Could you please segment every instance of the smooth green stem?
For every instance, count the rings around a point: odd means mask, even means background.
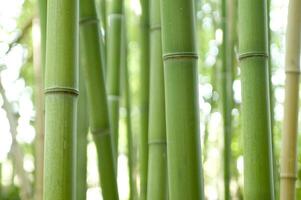
[[[201,146],[200,144],[199,123],[198,88],[198,76],[197,61],[198,55],[196,51],[196,38],[194,0],[161,0],[162,12],[162,36],[164,64],[165,96],[167,141],[169,196],[170,200],[198,200],[203,199],[202,188]]]
[[[151,0],[150,3],[150,93],[149,118],[148,145],[149,149],[148,172],[147,197],[148,200],[163,200],[167,199],[167,166],[166,143],[166,132],[165,109],[164,80],[164,72],[162,56],[161,26],[160,11],[160,0]]]
[[[262,199],[274,200],[273,173],[271,132],[270,107],[268,73],[268,48],[267,15],[267,0],[243,0],[239,2],[239,50],[239,57],[241,70],[242,88],[242,128],[244,143],[244,196],[245,200]]]
[[[149,98],[149,65],[150,61],[149,54],[149,0],[140,0],[141,6],[142,14],[140,18],[140,59],[141,57],[140,68],[140,121],[141,125],[140,140],[140,200],[145,200],[147,197],[147,184],[148,162],[148,132]]]
[[[77,131],[77,140],[76,163],[76,184],[75,182],[76,187],[75,187],[77,195],[76,196],[76,200],[86,200],[87,180],[86,182],[87,172],[87,137],[89,124],[88,123],[87,102],[86,91],[84,81],[83,74],[84,73],[80,73],[79,78],[79,87],[80,91],[78,103],[78,110],[77,114],[78,118]],[[83,59],[79,59],[82,61],[80,61],[81,65],[85,66]],[[80,70],[80,72],[84,71]]]
[[[118,190],[117,186],[115,161],[113,156],[112,141],[112,137],[110,128],[108,108],[104,77],[102,65],[102,60],[99,43],[100,37],[97,17],[95,3],[93,0],[81,0],[80,8],[81,40],[81,52],[84,58],[86,65],[82,66],[85,78],[87,96],[89,120],[90,130],[93,136],[97,151],[98,161],[100,180],[103,198],[105,200],[118,200]]]
[[[46,59],[45,90],[45,146],[44,189],[43,194],[44,200],[63,200],[75,198],[75,193],[72,189],[72,184],[74,180],[74,154],[76,138],[76,118],[77,106],[78,84],[78,1],[74,0],[50,0],[47,5],[47,20]]]
[[[109,6],[108,15],[108,20],[109,22],[107,28],[107,62],[107,77],[106,77],[108,101],[109,103],[110,124],[112,132],[113,146],[114,157],[117,164],[118,156],[118,138],[119,127],[118,129],[119,121],[119,112],[120,90],[120,68],[121,62],[120,64],[121,48],[121,34],[122,30],[121,30],[123,18],[123,0],[113,0]]]
[[[121,71],[122,71],[121,75],[123,92],[122,94],[124,102],[126,113],[126,128],[127,148],[128,164],[129,172],[128,170],[129,176],[129,185],[130,189],[129,194],[129,198],[130,200],[134,200],[134,195],[136,194],[135,183],[134,170],[133,143],[132,130],[131,109],[131,94],[129,82],[130,78],[129,77],[129,73],[127,55],[128,57],[127,40],[127,35],[126,22],[124,19],[122,26],[122,43],[121,64]]]
[[[231,34],[230,26],[232,25],[230,19],[231,13],[228,13],[229,0],[222,0],[222,27],[223,33],[222,56],[222,80],[221,85],[222,83],[222,105],[223,111],[222,109],[224,132],[224,200],[231,200],[230,190],[231,170],[231,147],[232,117],[231,113],[232,111],[232,83],[233,53],[232,55],[233,47],[230,36]]]

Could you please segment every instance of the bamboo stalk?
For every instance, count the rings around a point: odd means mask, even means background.
[[[230,39],[228,35],[231,34],[229,27],[229,22],[231,13],[228,13],[228,0],[222,0],[222,27],[223,33],[222,56],[222,105],[223,109],[222,113],[223,117],[224,135],[224,199],[227,200],[231,199],[230,192],[230,188],[231,170],[230,166],[231,162],[231,146],[232,118],[231,114],[232,110],[232,66],[233,68],[232,58],[233,54],[232,53],[233,46],[231,46]]]
[[[100,180],[103,198],[105,200],[118,200],[118,194],[115,165],[113,156],[112,141],[109,120],[108,106],[107,102],[104,77],[102,65],[102,60],[99,43],[101,35],[99,33],[97,16],[96,12],[95,3],[93,0],[80,0],[80,13],[81,21],[80,19],[81,29],[81,51],[86,63],[83,69],[85,80],[87,96],[90,130],[93,136],[97,151]]]
[[[201,156],[199,127],[198,102],[198,91],[197,62],[198,55],[196,52],[196,39],[194,5],[194,0],[183,1],[181,0],[161,0],[163,56],[164,62],[165,96],[166,114],[166,118],[168,167],[169,195],[169,200],[188,200],[203,199],[202,188],[202,177]]]
[[[77,119],[78,117],[77,132],[76,165],[76,181],[73,183],[77,186],[75,188],[76,190],[76,200],[86,200],[87,180],[86,182],[87,172],[87,144],[88,124],[87,101],[86,92],[85,88],[83,75],[84,74],[80,73],[79,78],[79,85],[80,93],[78,101],[78,106]],[[85,66],[83,59],[85,58],[80,58],[81,62],[80,60],[81,65]],[[84,71],[80,70],[80,72]]]
[[[149,55],[149,0],[140,0],[141,8],[142,13],[140,19],[140,31],[139,35],[140,47],[140,80],[140,121],[141,125],[140,144],[139,148],[140,150],[139,168],[140,174],[140,200],[145,200],[147,197],[147,184],[148,162],[148,123],[149,107],[148,109],[149,103],[149,64],[150,60]]]
[[[298,129],[299,87],[300,65],[300,47],[301,37],[300,33],[301,29],[301,0],[290,0],[289,3],[287,24],[286,43],[285,66],[286,77],[285,86],[284,116],[283,127],[283,135],[281,153],[280,182],[280,200],[294,200],[296,197],[295,189],[295,184],[297,177],[297,145]]]
[[[109,106],[110,125],[112,132],[113,145],[113,149],[114,157],[117,164],[118,154],[118,134],[119,130],[118,126],[119,122],[119,111],[120,89],[120,68],[121,62],[120,64],[121,48],[121,29],[123,17],[123,10],[122,12],[123,4],[123,0],[113,0],[109,5],[108,16],[109,24],[108,22],[107,31],[108,35],[107,36],[107,68],[107,91]]]
[[[74,154],[76,138],[76,117],[78,86],[78,52],[78,1],[70,0],[50,0],[47,5],[47,16],[46,63],[45,86],[45,150],[44,181],[43,200],[63,200],[76,198],[73,189],[74,174],[75,170]]]
[[[240,53],[239,57],[241,69],[242,91],[242,128],[244,143],[244,197],[246,200],[261,199],[274,199],[272,151],[271,140],[270,102],[269,95],[268,70],[268,55],[267,20],[267,4],[266,0],[244,0],[239,2],[239,49]]]
[[[166,143],[166,132],[165,109],[164,80],[164,73],[162,55],[161,27],[160,10],[160,0],[152,0],[150,3],[150,94],[149,117],[148,146],[149,150],[148,171],[147,198],[149,200],[162,200],[167,199],[167,166]]]
[[[134,200],[134,195],[136,195],[135,181],[134,172],[134,159],[133,154],[134,156],[133,149],[132,125],[131,114],[131,92],[129,82],[130,78],[129,77],[129,73],[127,55],[128,57],[127,39],[127,35],[126,20],[124,20],[122,26],[122,43],[121,64],[121,71],[122,71],[121,75],[123,90],[123,94],[122,94],[124,101],[126,113],[126,126],[127,150],[129,174],[129,185],[130,189],[129,194],[129,198],[130,200]]]

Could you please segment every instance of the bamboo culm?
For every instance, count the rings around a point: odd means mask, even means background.
[[[162,28],[162,39],[163,47],[165,91],[166,119],[167,141],[167,155],[169,200],[188,200],[203,199],[201,156],[201,151],[199,130],[198,97],[198,78],[197,61],[198,55],[196,51],[196,37],[194,0],[161,0]]]
[[[83,73],[80,73],[79,78],[79,87],[80,91],[79,95],[78,104],[77,118],[78,118],[77,128],[77,132],[76,165],[76,181],[74,182],[75,186],[76,196],[76,200],[86,200],[87,180],[86,182],[87,174],[87,137],[89,125],[88,124],[87,102],[85,85],[83,75]],[[85,66],[84,58],[80,58],[80,64],[81,66]],[[84,70],[82,69],[79,71],[81,72]]]
[[[126,130],[127,146],[127,150],[129,174],[129,188],[130,186],[129,194],[129,198],[130,200],[134,200],[135,198],[136,193],[137,193],[135,185],[134,168],[134,164],[133,141],[132,130],[131,109],[131,99],[130,97],[131,93],[129,81],[129,73],[127,55],[128,57],[127,41],[127,37],[126,20],[123,20],[122,27],[122,43],[121,64],[121,77],[120,77],[122,81],[123,91],[122,95],[126,112]]]
[[[117,186],[115,162],[114,161],[112,145],[112,138],[110,128],[108,108],[104,78],[99,41],[101,40],[98,25],[95,3],[93,0],[80,0],[80,27],[81,47],[80,49],[85,61],[85,65],[83,69],[87,95],[88,108],[90,132],[91,132],[96,146],[98,161],[100,180],[103,198],[105,200],[119,200]]]
[[[118,138],[119,127],[118,129],[119,121],[119,112],[120,90],[120,68],[121,62],[120,64],[121,48],[121,34],[122,30],[121,30],[123,18],[123,0],[114,0],[109,4],[108,15],[108,20],[109,22],[107,26],[107,75],[106,79],[107,87],[107,93],[109,106],[110,126],[112,131],[113,147],[113,151],[116,164],[117,163],[118,157]]]
[[[161,26],[160,11],[160,0],[152,0],[150,3],[150,70],[150,99],[149,112],[148,145],[149,149],[148,164],[148,170],[147,199],[150,200],[154,199],[159,200],[163,200],[167,199],[167,166],[166,143],[166,132],[165,109],[164,80],[164,72],[162,56]]]
[[[231,28],[232,13],[229,12],[231,2],[233,5],[233,0],[222,0],[222,27],[223,33],[222,56],[222,79],[221,83],[222,91],[221,91],[223,121],[224,135],[224,199],[227,200],[231,199],[230,192],[231,168],[230,163],[231,165],[231,143],[232,121],[232,104],[233,100],[232,95],[233,94],[232,89],[232,79],[233,57],[233,45],[231,35],[232,31]]]
[[[288,14],[287,25],[286,42],[285,65],[286,78],[285,85],[284,117],[283,126],[283,130],[281,154],[280,173],[280,200],[292,200],[296,199],[296,190],[295,185],[297,178],[297,167],[298,161],[297,156],[298,126],[299,92],[300,63],[301,22],[301,0],[289,0]]]
[[[241,70],[242,92],[242,128],[244,144],[244,197],[246,200],[261,199],[274,199],[273,175],[273,168],[271,138],[270,104],[269,93],[268,69],[267,10],[267,0],[244,0],[239,2],[239,12],[238,16],[239,20],[239,58]]]
[[[48,1],[47,8],[47,15],[46,62],[45,85],[45,144],[44,179],[43,200],[63,200],[75,198],[75,193],[72,188],[72,184],[75,180],[74,177],[75,171],[74,153],[76,141],[76,120],[78,88],[78,1],[70,0],[54,0]]]
[[[140,121],[141,125],[140,136],[140,157],[139,161],[140,181],[140,200],[145,200],[147,197],[147,184],[148,162],[148,132],[149,100],[149,65],[150,61],[149,56],[149,0],[140,0],[142,13],[140,19],[140,31],[139,35],[140,45],[140,59],[141,57],[140,64]]]

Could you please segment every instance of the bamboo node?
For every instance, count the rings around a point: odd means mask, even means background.
[[[160,24],[156,25],[150,26],[150,31],[157,31],[161,30],[161,25]]]
[[[280,179],[290,179],[297,180],[297,175],[292,173],[281,173],[280,175]]]
[[[174,53],[167,53],[163,55],[163,59],[164,61],[172,59],[198,59],[198,54],[193,52],[176,52]]]
[[[79,95],[79,91],[77,89],[68,87],[61,87],[55,86],[57,87],[53,87],[47,88],[45,89],[44,92],[45,95],[55,93],[60,93],[72,95],[76,96]]]
[[[150,140],[149,142],[148,140],[148,145],[166,145],[166,140]]]
[[[108,95],[108,100],[115,101],[119,101],[120,100],[120,96],[114,95]]]
[[[299,75],[300,73],[300,69],[299,68],[295,69],[296,68],[292,69],[294,68],[286,68],[285,71],[286,74],[292,73],[290,74],[295,74]]]
[[[92,16],[90,17],[83,17],[79,20],[79,24],[82,25],[95,24],[96,23],[97,24],[99,20],[98,19],[98,18]]]
[[[253,51],[255,52],[250,52],[240,53],[238,56],[238,60],[240,61],[247,58],[256,57],[260,57],[267,58],[269,57],[267,53],[263,52],[259,52]]]
[[[91,129],[91,131],[92,135],[96,135],[101,137],[110,135],[110,129],[109,128],[105,128],[103,129],[94,129],[96,130]]]

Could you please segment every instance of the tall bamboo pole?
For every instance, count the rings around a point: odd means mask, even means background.
[[[147,197],[147,184],[148,162],[148,132],[149,98],[149,60],[150,62],[149,55],[149,0],[140,0],[141,7],[142,13],[140,19],[140,31],[139,35],[140,39],[140,56],[141,60],[140,65],[140,108],[141,129],[140,140],[140,162],[139,160],[140,166],[140,199],[145,200]]]
[[[86,180],[87,174],[87,142],[88,126],[88,122],[87,103],[86,92],[83,75],[84,74],[80,73],[79,78],[79,85],[80,93],[78,101],[78,109],[77,116],[78,120],[77,127],[77,142],[76,147],[77,145],[76,152],[76,180],[74,184],[75,184],[76,194],[76,200],[86,200],[86,196],[87,184]],[[84,66],[85,64],[86,63],[82,60],[85,58],[80,58],[80,64]],[[84,70],[80,70],[81,73]]]
[[[112,132],[113,146],[114,156],[117,162],[118,156],[118,136],[119,128],[118,130],[119,118],[119,111],[120,89],[120,67],[121,45],[121,31],[123,16],[123,0],[113,0],[109,5],[108,14],[108,18],[109,22],[107,28],[107,57],[107,88],[109,107],[110,124]]]
[[[45,168],[43,200],[63,200],[75,198],[75,193],[72,189],[72,183],[74,180],[74,153],[76,137],[76,116],[78,88],[78,1],[70,0],[50,0],[47,5],[47,25],[46,54],[45,99]]]
[[[87,96],[89,119],[90,130],[93,136],[97,150],[100,179],[103,198],[105,200],[118,200],[118,193],[113,154],[111,133],[110,129],[108,108],[106,94],[104,76],[102,66],[100,47],[99,43],[100,39],[96,9],[94,0],[80,0],[81,47],[81,51],[85,60],[85,66],[82,65],[85,78]]]
[[[194,6],[194,0],[161,0],[163,56],[164,62],[165,95],[166,115],[167,144],[168,166],[169,194],[169,200],[189,200],[202,199],[202,182],[200,138],[199,131],[198,98],[198,90],[197,61],[198,55],[196,52],[196,38]]]
[[[242,89],[242,127],[244,143],[244,196],[246,200],[261,199],[274,199],[273,176],[273,171],[271,137],[270,110],[268,75],[268,49],[267,26],[267,4],[266,0],[243,0],[239,2],[239,49],[240,53],[239,57],[241,69]]]
[[[231,196],[230,195],[230,190],[231,168],[230,166],[231,162],[231,144],[232,118],[231,114],[232,110],[232,78],[233,56],[232,51],[233,47],[229,37],[231,33],[229,25],[231,20],[229,16],[233,13],[228,13],[229,0],[222,0],[222,27],[223,33],[222,56],[222,105],[223,109],[222,113],[223,117],[224,135],[224,199],[229,200]]]
[[[123,96],[126,113],[126,130],[127,146],[127,150],[129,174],[129,185],[130,189],[129,193],[129,198],[130,200],[134,200],[134,195],[136,195],[135,183],[134,170],[133,143],[132,130],[131,109],[131,100],[130,96],[131,92],[129,82],[130,78],[129,75],[128,62],[127,58],[128,54],[127,41],[127,36],[126,19],[125,19],[122,24],[122,43],[121,64],[121,75],[123,92],[122,96]],[[124,8],[125,10],[125,5]]]
[[[164,80],[164,73],[162,55],[161,27],[160,0],[151,0],[150,3],[150,92],[149,119],[148,144],[149,150],[148,173],[147,196],[148,200],[156,199],[157,200],[162,200],[167,199],[167,166],[166,143],[166,132],[165,109]]]
[[[280,195],[280,200],[293,200],[296,198],[295,189],[295,184],[297,177],[297,153],[298,117],[299,87],[300,65],[301,20],[301,0],[290,0],[289,3],[287,24],[286,43],[285,66],[286,77],[285,88],[284,114],[282,146],[281,150]]]

